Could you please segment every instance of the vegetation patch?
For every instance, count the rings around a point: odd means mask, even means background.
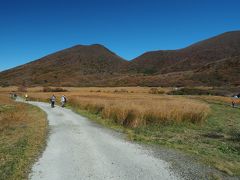
[[[232,93],[224,89],[214,88],[209,89],[193,88],[178,88],[174,90],[173,90],[167,93],[170,95],[208,95],[221,96],[225,96],[230,94]]]
[[[137,127],[149,125],[164,124],[169,124],[182,122],[187,121],[193,123],[201,123],[206,120],[209,110],[208,105],[187,99],[175,99],[170,97],[167,99],[162,99],[159,101],[152,100],[130,99],[121,99],[119,98],[113,99],[101,97],[92,99],[88,97],[81,97],[75,96],[70,98],[70,102],[72,106],[87,110],[92,113],[99,114],[103,118],[110,119],[119,124],[128,127]]]
[[[151,88],[149,91],[150,94],[164,94],[165,92],[165,91],[161,89],[154,87],[156,88]]]
[[[129,92],[134,90],[134,93],[113,93],[116,88],[85,88],[73,89],[65,94],[69,98],[68,105],[81,114],[103,125],[117,130],[126,133],[129,139],[140,143],[155,144],[180,150],[193,155],[198,159],[206,164],[213,166],[223,172],[233,176],[240,176],[240,157],[239,153],[240,148],[239,141],[240,119],[240,110],[238,106],[240,102],[236,99],[237,108],[232,108],[231,105],[232,98],[219,96],[176,96],[153,94],[148,93],[150,88],[137,88],[126,88]],[[38,100],[45,100],[53,94],[51,93],[29,93],[29,96]],[[63,93],[55,93],[58,100]],[[92,92],[99,89],[102,92]]]
[[[44,87],[42,91],[45,92],[67,92],[67,90],[63,88],[59,87],[54,88],[48,87]]]
[[[47,134],[47,126],[46,115],[41,111],[38,108],[28,105],[14,102],[9,100],[6,94],[0,94],[0,158],[0,180],[13,179],[27,179],[28,174],[32,165],[42,150],[43,150]]]

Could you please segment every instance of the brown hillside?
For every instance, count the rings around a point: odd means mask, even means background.
[[[220,35],[197,43],[185,48],[177,50],[167,51],[158,51],[148,52],[140,56],[133,60],[137,68],[140,72],[149,71],[164,73],[169,72],[183,71],[196,69],[205,64],[211,62],[217,61],[222,59],[236,56],[240,56],[240,31],[234,31],[232,32],[228,32]]]
[[[240,86],[240,56],[237,56],[233,58],[227,58],[220,60],[216,62],[213,62],[203,66],[200,68],[194,71],[194,73],[191,78],[192,80],[196,82],[197,81],[201,82],[204,84],[219,86],[222,85],[233,85]]]
[[[66,86],[167,86],[206,85],[211,86],[234,85],[239,85],[239,78],[240,36],[240,31],[235,31],[226,33],[220,35],[197,43],[182,49],[176,50],[148,52],[131,61],[127,61],[118,56],[103,46],[98,44],[87,46],[78,45],[55,53],[29,63],[6,71],[0,72],[0,86],[15,85],[22,85],[33,86],[37,85]]]
[[[125,66],[129,63],[106,48],[104,46],[95,44],[97,45],[84,46],[80,45],[76,46],[60,51],[24,65],[5,71],[0,74],[0,80],[2,84],[15,84],[38,85],[42,84],[53,85],[59,85],[69,83],[67,84],[74,85],[76,82],[78,86],[80,81],[85,82],[90,80],[100,79],[106,76],[122,73],[125,73]]]

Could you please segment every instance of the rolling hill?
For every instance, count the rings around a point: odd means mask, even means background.
[[[10,84],[19,85],[23,84],[28,86],[31,85],[59,85],[79,85],[84,83],[88,83],[96,80],[100,81],[101,79],[111,75],[124,74],[126,69],[125,67],[129,62],[123,59],[112,52],[103,46],[98,44],[88,46],[78,45],[49,55],[35,61],[26,64],[0,73],[1,84]]]
[[[155,73],[157,72],[161,73],[165,73],[181,71],[186,71],[196,69],[208,63],[217,61],[222,59],[227,58],[235,57],[240,55],[240,31],[233,31],[231,32],[224,33],[220,35],[194,44],[182,49],[177,50],[165,51],[158,51],[148,52],[134,59],[133,61],[136,65],[139,72],[145,72],[150,70]]]
[[[168,86],[205,85],[209,86],[240,85],[240,35],[240,31],[231,31],[203,41],[198,42],[185,48],[176,50],[158,51],[147,52],[140,56],[130,61],[125,60],[101,45],[97,44],[87,46],[79,45],[54,53],[37,60],[15,68],[4,71],[0,73],[0,85],[4,86],[11,85],[19,85],[32,86],[41,85],[64,86],[155,86]]]

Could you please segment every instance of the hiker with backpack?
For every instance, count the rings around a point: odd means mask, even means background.
[[[65,105],[67,102],[67,98],[64,96],[66,95],[62,95],[61,100],[61,107],[65,107]]]
[[[56,98],[53,94],[51,98],[50,99],[52,109],[53,107],[54,109]]]

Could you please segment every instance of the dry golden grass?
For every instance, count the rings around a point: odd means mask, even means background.
[[[11,100],[6,93],[1,93],[0,96],[0,160],[0,179],[27,179],[27,174],[31,167],[31,165],[39,154],[44,145],[47,131],[47,123],[45,114],[37,108],[27,105],[15,102]]]
[[[116,92],[117,90],[120,94],[122,90],[126,91],[129,93],[149,93],[149,90],[152,88],[146,87],[64,87],[64,89],[65,89],[72,93],[85,93],[94,92],[111,93],[118,93]],[[44,87],[31,87],[33,88],[28,88],[28,92],[42,92],[43,88]],[[159,90],[164,92],[166,93],[173,89],[172,88],[158,87]],[[4,88],[6,89],[13,90],[17,90],[17,87],[13,87],[9,88]],[[52,87],[50,88],[54,88],[56,87]],[[0,90],[1,92],[1,87]]]
[[[0,92],[6,92],[17,91],[18,87],[16,86],[10,86],[8,87],[0,87]]]
[[[0,94],[0,115],[1,113],[0,119],[0,123],[1,125],[0,130],[3,130],[6,126],[10,126],[11,124],[15,124],[15,123],[20,121],[23,120],[26,115],[26,106],[22,105],[24,104],[19,104],[12,101],[10,99],[7,95],[3,94]],[[22,109],[22,112],[24,113],[20,113],[15,109]]]
[[[143,142],[160,144],[169,147],[178,149],[195,155],[203,159],[203,161],[214,166],[218,169],[229,174],[239,175],[239,143],[236,143],[239,138],[239,122],[240,116],[238,108],[232,108],[231,105],[232,98],[215,96],[177,96],[153,94],[149,94],[150,88],[133,87],[129,88],[66,88],[69,92],[50,92],[43,93],[41,87],[27,89],[30,99],[42,101],[49,101],[49,97],[54,93],[59,101],[62,94],[64,94],[68,97],[70,105],[79,109],[83,109],[88,111],[81,111],[85,116],[109,127],[120,129],[121,127],[112,122],[114,121],[120,125],[131,127],[139,127],[137,128],[123,128],[123,131],[126,131],[130,139]],[[224,136],[218,138],[212,138],[210,134],[219,134]],[[192,123],[177,123],[175,122],[191,121]],[[205,120],[205,124],[197,125]],[[164,124],[164,126],[158,126],[154,124]],[[172,88],[166,88],[165,93]],[[211,114],[209,112],[211,106]],[[210,115],[206,118],[209,113]]]
[[[200,123],[205,120],[210,110],[207,104],[201,103],[195,100],[191,100],[186,98],[173,96],[149,94],[151,88],[145,87],[112,87],[100,88],[96,87],[86,88],[76,88],[72,87],[66,88],[69,92],[42,92],[43,87],[36,87],[34,88],[29,88],[28,93],[29,97],[35,100],[43,101],[48,101],[51,95],[54,94],[60,99],[61,95],[65,94],[68,98],[69,102],[72,106],[87,110],[91,112],[100,114],[103,118],[112,120],[124,126],[135,127],[143,126],[151,124],[172,123],[187,121],[194,123]],[[168,92],[172,88],[157,88],[161,91]]]
[[[209,109],[208,105],[201,103],[181,98],[176,99],[172,97],[164,97],[161,99],[158,98],[157,100],[144,98],[142,99],[137,99],[131,98],[127,99],[123,97],[118,99],[111,99],[102,97],[98,98],[94,97],[94,99],[90,97],[73,96],[70,100],[71,104],[76,107],[87,110],[93,113],[99,113],[103,118],[110,119],[114,120],[115,122],[125,126],[136,127],[143,126],[151,124],[176,123],[186,121],[196,123],[200,123],[204,121],[208,115]]]
[[[68,97],[70,104],[75,107],[87,110],[91,112],[100,114],[103,118],[112,120],[119,124],[130,127],[137,127],[152,124],[175,123],[187,121],[187,122],[200,123],[205,120],[210,110],[207,104],[192,100],[182,97],[165,95],[149,94],[151,88],[131,87],[127,88],[123,86],[118,88],[66,88],[69,92],[49,93],[38,92],[42,89],[41,88],[35,89],[28,92],[30,98],[41,101],[43,100],[48,101],[51,95],[55,94],[59,100],[62,94],[64,94]],[[158,88],[163,91],[168,91],[168,89],[164,89]]]

